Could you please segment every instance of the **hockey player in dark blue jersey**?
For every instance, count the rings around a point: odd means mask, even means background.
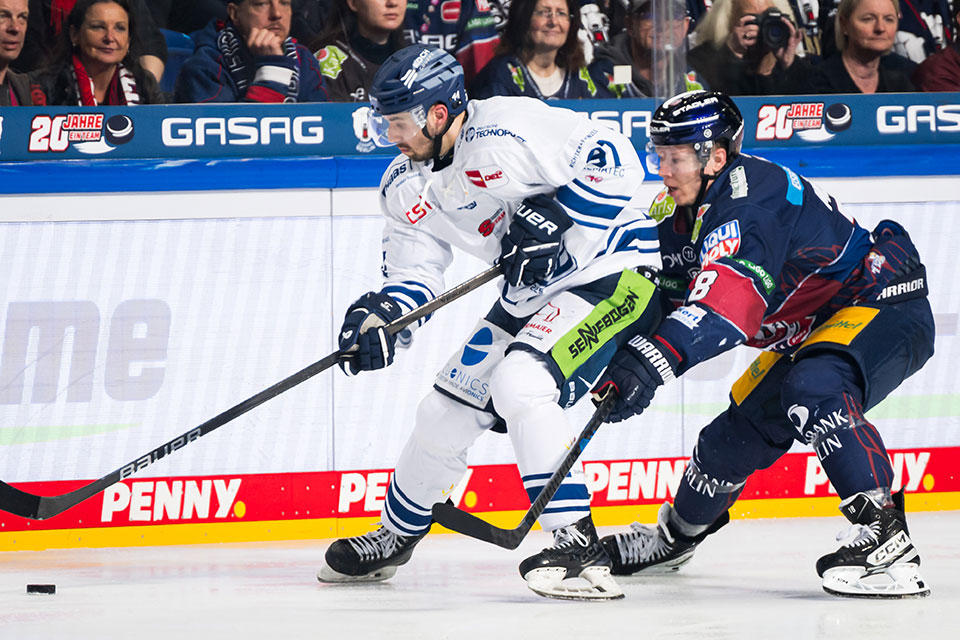
[[[924,268],[907,232],[896,222],[882,221],[871,233],[844,215],[835,199],[786,167],[740,153],[743,119],[731,99],[720,93],[699,91],[682,94],[658,107],[650,125],[651,151],[665,185],[650,211],[658,224],[665,269],[660,280],[679,304],[652,335],[637,335],[618,351],[595,389],[614,385],[621,393],[610,419],[616,422],[640,413],[648,406],[657,387],[694,366],[742,343],[764,350],[732,388],[729,407],[702,430],[673,505],[662,506],[656,528],[634,524],[631,531],[602,540],[614,562],[614,573],[676,569],[690,559],[697,544],[729,521],[728,511],[753,471],[771,466],[796,440],[811,445],[842,501],[839,506],[857,537],[816,563],[825,591],[836,595],[870,597],[924,596],[930,593],[918,571],[920,559],[906,528],[902,491],[892,495],[893,472],[880,434],[864,415],[932,357],[934,328]]]

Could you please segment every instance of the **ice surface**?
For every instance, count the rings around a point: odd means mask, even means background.
[[[839,638],[914,638],[922,640],[960,637],[957,627],[960,610],[960,512],[909,513],[912,536],[923,557],[922,573],[933,591],[929,598],[889,601],[838,599],[822,592],[814,567],[817,557],[835,548],[834,535],[847,524],[843,518],[736,520],[702,544],[692,562],[677,574],[644,578],[618,578],[627,598],[612,602],[574,602],[543,599],[527,589],[516,569],[521,560],[550,542],[549,536],[537,530],[513,553],[457,535],[431,535],[419,546],[412,560],[388,582],[371,585],[330,585],[317,583],[315,575],[328,540],[288,543],[209,545],[0,553],[0,640],[136,638],[142,640],[281,638],[382,639],[481,638],[485,640],[631,638]],[[27,583],[56,583],[57,595],[26,595]],[[620,529],[603,528],[602,535]]]

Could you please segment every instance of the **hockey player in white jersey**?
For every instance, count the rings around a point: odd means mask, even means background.
[[[461,66],[446,51],[415,44],[392,55],[379,69],[371,89],[371,129],[381,144],[395,144],[401,152],[385,172],[379,189],[385,222],[383,237],[383,288],[366,294],[349,307],[339,337],[343,370],[350,375],[391,365],[397,346],[405,346],[413,337],[411,330],[391,337],[382,326],[444,291],[443,275],[456,248],[504,268],[501,296],[458,349],[418,408],[416,425],[397,462],[381,514],[381,526],[367,535],[335,541],[328,549],[318,579],[328,582],[383,580],[393,576],[431,526],[431,505],[446,500],[466,471],[466,450],[487,429],[505,430],[511,439],[524,486],[532,502],[564,457],[576,434],[563,412],[587,392],[625,336],[656,327],[667,307],[648,275],[660,266],[656,228],[634,197],[645,174],[629,139],[572,111],[551,107],[534,99],[509,97],[467,102]],[[520,573],[535,592],[552,598],[609,599],[624,595],[610,576],[610,561],[599,541],[592,520],[582,466],[574,467],[538,522],[554,535],[554,545],[520,563]]]

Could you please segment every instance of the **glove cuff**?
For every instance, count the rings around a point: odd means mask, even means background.
[[[669,349],[660,347],[656,342],[652,341],[641,335],[636,335],[628,342],[628,346],[639,361],[649,370],[660,378],[660,385],[675,379],[679,360]]]

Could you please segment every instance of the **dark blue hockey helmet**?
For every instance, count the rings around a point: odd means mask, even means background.
[[[731,97],[719,92],[698,90],[683,93],[669,99],[656,109],[649,126],[649,138],[653,147],[692,144],[702,164],[706,162],[714,145],[720,139],[727,141],[727,152],[730,159],[740,153],[743,135],[743,117]]]
[[[411,111],[414,121],[422,127],[425,122],[425,115],[428,109],[439,102],[445,105],[452,118],[465,110],[467,101],[463,69],[459,62],[449,53],[436,47],[422,44],[413,44],[394,53],[381,65],[374,78],[369,92],[374,115],[385,116]]]

